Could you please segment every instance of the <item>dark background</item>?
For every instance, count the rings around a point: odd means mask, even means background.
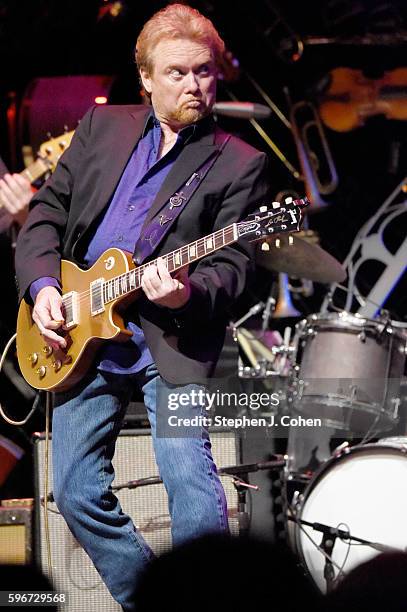
[[[358,0],[268,1],[197,0],[189,3],[211,18],[240,67],[240,78],[226,85],[239,99],[263,103],[262,99],[250,83],[247,74],[255,79],[285,114],[290,112],[284,88],[288,89],[292,102],[307,100],[317,104],[330,70],[342,66],[358,69],[371,79],[380,79],[384,72],[405,66],[407,58],[407,43],[397,39],[407,32],[407,1]],[[14,172],[23,170],[21,155],[13,161],[5,114],[13,94],[19,107],[28,83],[35,77],[94,74],[115,75],[116,79],[109,101],[113,103],[140,103],[139,85],[133,58],[135,41],[143,23],[167,2],[133,0],[123,1],[117,18],[110,14],[112,3],[92,0],[0,0],[0,153]],[[339,177],[339,185],[333,194],[326,198],[330,207],[309,215],[309,226],[318,232],[322,246],[341,261],[345,258],[357,231],[406,175],[406,122],[376,115],[355,130],[341,133],[326,129],[325,133]],[[11,428],[0,421],[0,432],[20,444],[27,452],[0,491],[0,498],[32,495],[30,436],[35,429],[43,429],[43,413],[39,410],[33,419],[23,428]],[[301,195],[305,190],[303,183],[296,180],[274,155],[248,122],[223,118],[222,125],[270,154],[270,176],[273,196],[283,190],[294,190]],[[261,125],[295,166],[299,167],[293,135],[274,115]],[[266,299],[275,281],[273,274],[259,269],[246,297],[233,314],[239,316],[260,299]],[[22,419],[30,404],[2,377],[0,398],[14,418]],[[405,275],[385,305],[398,320],[407,320]],[[318,312],[326,288],[315,284],[313,297],[296,300],[295,305],[304,314]],[[391,241],[398,246],[406,234],[405,215],[392,230]],[[367,36],[381,38],[387,44],[343,44],[351,38]],[[293,60],[295,48],[290,41],[291,31],[305,44],[301,58]],[[220,82],[218,100],[228,100],[228,95],[224,85]],[[310,44],[316,37],[329,37],[330,44]],[[13,302],[12,290],[3,293],[2,301]],[[7,334],[3,330],[2,345]]]

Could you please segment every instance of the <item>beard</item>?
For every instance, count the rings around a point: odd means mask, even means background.
[[[212,108],[205,106],[207,105],[202,105],[196,108],[189,108],[186,102],[170,113],[168,115],[168,119],[172,121],[176,122],[181,125],[186,126],[196,122],[210,114]]]

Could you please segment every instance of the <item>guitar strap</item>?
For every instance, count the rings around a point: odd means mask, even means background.
[[[160,210],[160,214],[153,218],[143,231],[136,245],[133,255],[133,260],[138,266],[149,257],[166,234],[175,220],[188,203],[192,196],[207,174],[231,137],[227,133],[221,145],[191,176],[181,188],[171,196],[165,206]]]

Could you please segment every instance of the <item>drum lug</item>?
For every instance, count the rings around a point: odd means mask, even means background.
[[[333,452],[332,451],[332,455],[334,458],[338,458],[343,455],[350,453],[351,449],[350,445],[348,441],[345,441],[335,448]]]
[[[390,402],[392,403],[394,407],[392,413],[393,411],[393,419],[396,421],[398,419],[399,415],[399,409],[401,401],[400,398],[396,397],[395,398],[391,398]]]
[[[366,337],[366,333],[367,332],[363,331],[358,334],[358,336],[359,340],[363,343],[367,342],[366,341],[367,335]]]
[[[295,490],[292,497],[291,506],[295,512],[296,515],[297,513],[299,508],[302,504],[303,502],[304,496],[300,491],[296,490]]]
[[[306,388],[307,384],[304,380],[300,379],[295,379],[292,381],[292,385],[290,390],[292,394],[288,394],[289,401],[292,403],[294,400],[294,396],[296,402],[300,401],[302,398],[305,387]],[[296,365],[294,369],[299,368]]]

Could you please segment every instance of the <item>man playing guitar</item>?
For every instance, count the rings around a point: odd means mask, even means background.
[[[243,292],[251,266],[251,249],[246,245],[229,244],[171,276],[161,256],[237,221],[263,202],[267,194],[266,155],[218,129],[211,115],[216,93],[217,66],[225,46],[211,22],[191,7],[173,3],[153,16],[145,25],[137,40],[136,59],[142,84],[152,106],[111,106],[91,108],[82,120],[69,147],[49,180],[34,197],[32,209],[17,242],[16,266],[20,295],[34,304],[33,317],[45,341],[54,351],[67,348],[60,286],[61,257],[88,269],[107,248],[116,247],[133,253],[137,265],[158,257],[157,264],[144,269],[141,298],[126,310],[126,325],[132,336],[127,343],[111,342],[101,349],[87,374],[74,387],[55,394],[53,420],[53,477],[55,501],[76,538],[86,550],[115,599],[128,611],[135,609],[134,595],[138,575],[154,555],[110,489],[114,474],[111,462],[124,413],[135,387],[142,390],[150,422],[157,462],[168,494],[174,545],[208,532],[220,532],[228,530],[225,496],[214,465],[207,429],[199,426],[179,435],[158,426],[168,414],[168,394],[192,396],[212,374],[223,344],[229,306]],[[205,410],[190,403],[179,408],[183,416],[195,416]],[[115,262],[105,261],[106,270]]]

